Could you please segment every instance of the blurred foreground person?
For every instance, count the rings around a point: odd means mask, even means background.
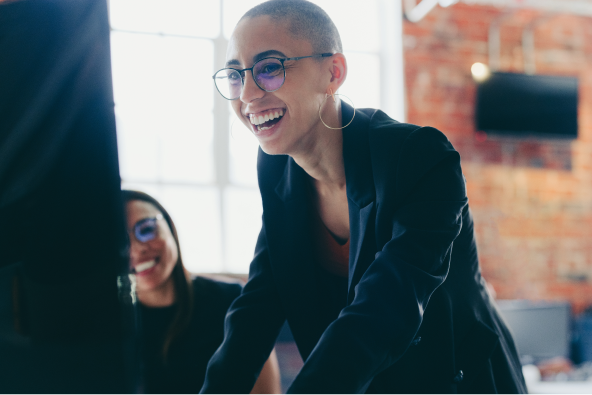
[[[197,393],[202,386],[208,361],[221,343],[224,335],[224,320],[228,307],[241,291],[240,284],[222,282],[198,276],[192,279],[183,266],[176,230],[171,218],[162,206],[153,198],[145,193],[133,191],[122,191],[126,207],[128,228],[130,233],[130,265],[137,278],[137,294],[140,304],[143,339],[145,393]],[[258,381],[251,384],[252,393],[280,393],[279,370],[276,356],[273,352],[265,364]],[[232,380],[233,376],[227,375],[226,380]]]

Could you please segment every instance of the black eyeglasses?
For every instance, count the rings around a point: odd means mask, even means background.
[[[283,58],[270,57],[264,58],[258,61],[250,68],[241,69],[225,68],[218,71],[213,77],[218,92],[225,98],[229,100],[234,100],[239,98],[243,88],[245,71],[250,70],[252,74],[253,79],[259,88],[267,92],[272,92],[277,90],[282,86],[285,81],[285,72],[284,61],[295,61],[307,58],[329,57],[333,55],[332,53],[323,53],[321,54],[301,57]]]
[[[133,227],[133,232],[136,239],[140,242],[144,243],[154,239],[158,233],[158,226],[157,221],[163,218],[163,214],[158,214],[157,216],[143,219],[138,221]]]

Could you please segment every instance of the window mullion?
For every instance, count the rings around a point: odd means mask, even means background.
[[[213,140],[215,175],[216,184],[219,191],[220,207],[222,271],[227,271],[228,266],[226,248],[225,203],[225,190],[229,183],[230,154],[229,143],[229,124],[230,114],[228,102],[213,87],[212,91],[214,95],[214,131]],[[228,40],[224,38],[221,30],[219,36],[214,41],[214,70],[222,66],[226,60],[226,52]]]

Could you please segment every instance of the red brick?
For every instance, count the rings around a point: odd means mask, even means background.
[[[420,125],[432,125],[443,131],[461,154],[470,203],[473,211],[483,275],[495,288],[499,298],[521,298],[570,301],[575,312],[579,312],[592,304],[592,210],[592,18],[569,15],[555,15],[535,28],[535,56],[537,73],[576,76],[580,82],[579,138],[571,144],[534,141],[509,144],[499,140],[475,139],[474,114],[475,85],[470,76],[470,67],[475,62],[488,63],[488,30],[491,22],[501,14],[502,9],[458,3],[448,8],[436,7],[425,19],[416,24],[404,21],[405,49],[404,54],[408,121]],[[501,25],[501,65],[503,71],[523,72],[522,32],[525,26],[543,16],[541,12],[530,10],[519,10]],[[530,168],[533,159],[544,167]]]

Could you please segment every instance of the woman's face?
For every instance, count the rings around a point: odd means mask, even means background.
[[[178,259],[178,248],[169,226],[158,209],[150,203],[138,200],[132,200],[126,204],[127,216],[127,224],[130,235],[130,265],[132,270],[136,275],[138,292],[149,292],[163,286],[172,280],[171,274]],[[139,241],[134,232],[135,225],[140,221],[150,218],[159,218],[156,222],[155,237],[144,242]],[[145,229],[146,233],[152,229]]]
[[[331,58],[326,58],[321,62],[316,59],[310,58],[296,61],[285,61],[286,77],[283,86],[273,92],[264,92],[254,82],[250,71],[245,72],[244,86],[240,98],[231,102],[233,108],[236,114],[258,139],[261,147],[267,154],[293,154],[306,149],[309,144],[314,144],[314,130],[323,126],[318,117],[319,106],[324,100],[331,77]],[[238,24],[230,40],[227,55],[227,66],[239,69],[250,67],[259,59],[270,56],[280,58],[314,55],[311,42],[293,37],[286,28],[286,23],[276,25],[268,15],[245,19]],[[251,122],[252,116],[265,116],[265,114],[284,113],[279,121],[264,131]]]

